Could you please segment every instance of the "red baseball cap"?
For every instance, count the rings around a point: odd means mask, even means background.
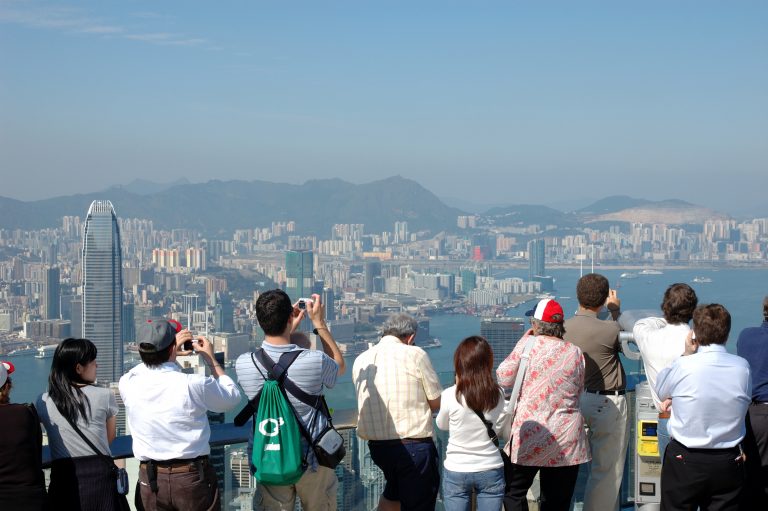
[[[563,323],[564,317],[563,309],[559,303],[552,299],[541,299],[534,310],[533,317],[538,320],[549,323]]]
[[[2,386],[6,383],[7,377],[15,371],[14,365],[10,362],[6,361],[2,361],[0,364],[0,386]]]

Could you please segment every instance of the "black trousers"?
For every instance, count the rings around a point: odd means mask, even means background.
[[[508,485],[507,491],[504,498],[504,511],[528,511],[527,494],[537,473],[540,472],[541,503],[540,511],[568,511],[570,506],[579,470],[579,465],[559,467],[548,467],[528,466],[512,464],[512,478]]]
[[[746,465],[747,479],[742,498],[741,510],[746,511],[756,509],[768,509],[768,404],[762,403],[753,403],[749,407],[746,419],[746,435],[743,443],[745,452],[747,456]]]
[[[661,511],[729,511],[737,511],[745,476],[744,465],[739,458],[741,453],[738,447],[726,449],[690,449],[673,439],[665,451],[661,479]]]

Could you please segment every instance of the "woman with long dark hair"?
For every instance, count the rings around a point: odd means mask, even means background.
[[[62,341],[55,351],[50,372],[48,391],[38,398],[36,408],[48,435],[52,460],[49,498],[58,508],[72,510],[104,510],[120,509],[121,502],[116,492],[116,469],[112,461],[109,445],[116,435],[116,417],[118,410],[114,394],[107,388],[95,386],[97,349],[90,340],[69,338]]]
[[[482,336],[472,336],[463,340],[454,353],[455,385],[444,390],[441,396],[441,407],[436,420],[438,428],[449,431],[449,440],[444,463],[443,496],[446,511],[469,511],[472,493],[477,495],[477,511],[500,511],[505,489],[504,464],[499,450],[490,438],[486,422],[495,425],[503,411],[504,405],[503,395],[493,376],[493,350]]]

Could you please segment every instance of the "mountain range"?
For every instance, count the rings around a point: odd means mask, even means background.
[[[205,183],[190,183],[185,180],[162,184],[145,181],[137,181],[103,191],[31,201],[23,201],[0,197],[0,228],[28,230],[59,226],[64,215],[84,216],[92,200],[106,199],[112,202],[120,218],[151,218],[158,228],[193,228],[211,236],[228,235],[235,229],[269,226],[273,221],[296,220],[298,233],[328,236],[334,223],[363,223],[367,233],[391,231],[396,221],[407,221],[411,232],[426,230],[434,232],[456,230],[456,217],[467,213],[458,208],[447,205],[431,192],[416,182],[399,176],[363,184],[354,184],[338,179],[312,180],[299,185],[261,181],[209,181]],[[655,202],[626,196],[615,196],[602,199],[576,211],[564,212],[551,207],[532,204],[492,207],[479,216],[489,224],[499,226],[554,225],[567,228],[594,222],[636,222],[679,224],[698,223],[711,218],[728,218],[728,216],[704,207],[677,200]]]

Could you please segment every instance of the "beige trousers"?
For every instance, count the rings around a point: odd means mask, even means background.
[[[296,496],[300,499],[303,511],[335,511],[337,507],[337,491],[338,481],[334,471],[326,467],[319,466],[315,473],[309,468],[295,485],[281,486],[257,484],[257,490],[254,495],[253,504],[253,509],[259,511],[294,511]]]
[[[581,396],[580,407],[586,423],[592,458],[587,486],[585,491],[583,511],[619,511],[619,496],[628,444],[628,426],[626,396],[592,394],[585,392]]]

